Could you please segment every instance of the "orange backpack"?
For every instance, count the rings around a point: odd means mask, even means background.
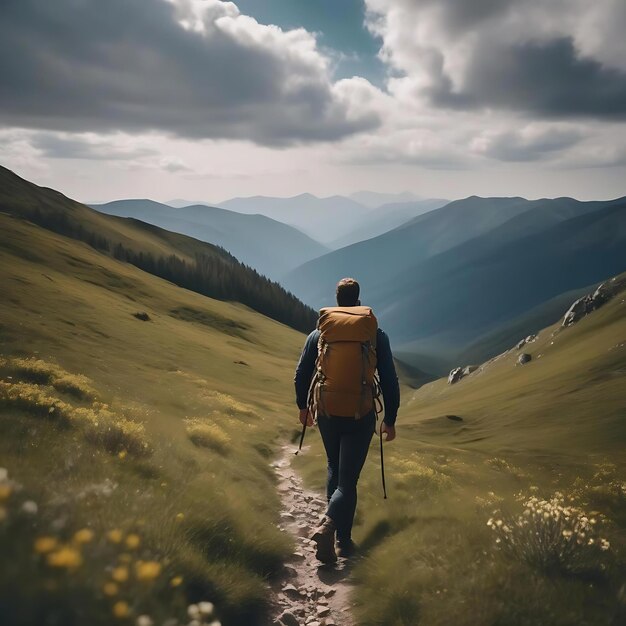
[[[309,404],[314,415],[348,417],[359,419],[374,409],[379,394],[375,373],[377,364],[376,349],[376,340],[378,325],[371,308],[363,306],[329,307],[321,309],[317,327],[320,331],[316,369],[309,392]]]

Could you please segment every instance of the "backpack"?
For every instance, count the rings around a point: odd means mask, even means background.
[[[376,403],[379,394],[377,380],[375,374],[377,364],[376,349],[376,341],[378,325],[371,308],[362,306],[328,307],[321,309],[317,325],[320,333],[315,371],[309,391],[309,404],[314,415],[348,417],[359,419],[376,408]]]

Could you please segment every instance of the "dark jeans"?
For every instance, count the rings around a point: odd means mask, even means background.
[[[368,453],[370,442],[376,426],[376,416],[373,412],[358,420],[347,418],[318,416],[318,425],[327,455],[328,464],[327,497],[329,503],[326,515],[334,521],[337,532],[337,541],[347,541],[351,539],[351,533],[357,501],[357,482]]]

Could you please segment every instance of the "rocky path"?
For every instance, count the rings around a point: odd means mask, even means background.
[[[333,565],[323,565],[316,559],[314,543],[308,539],[324,513],[326,506],[325,500],[318,494],[303,488],[301,479],[291,466],[295,448],[292,444],[282,447],[281,456],[271,464],[278,478],[278,488],[282,502],[281,521],[279,527],[284,531],[292,534],[296,542],[296,549],[284,567],[284,574],[273,586],[274,626],[353,626],[349,597],[351,589],[349,577],[351,561],[341,558]]]

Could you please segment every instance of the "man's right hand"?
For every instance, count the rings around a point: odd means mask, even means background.
[[[313,417],[311,413],[308,408],[306,409],[300,409],[299,416],[299,420],[304,427],[305,423],[309,427],[314,425]]]

